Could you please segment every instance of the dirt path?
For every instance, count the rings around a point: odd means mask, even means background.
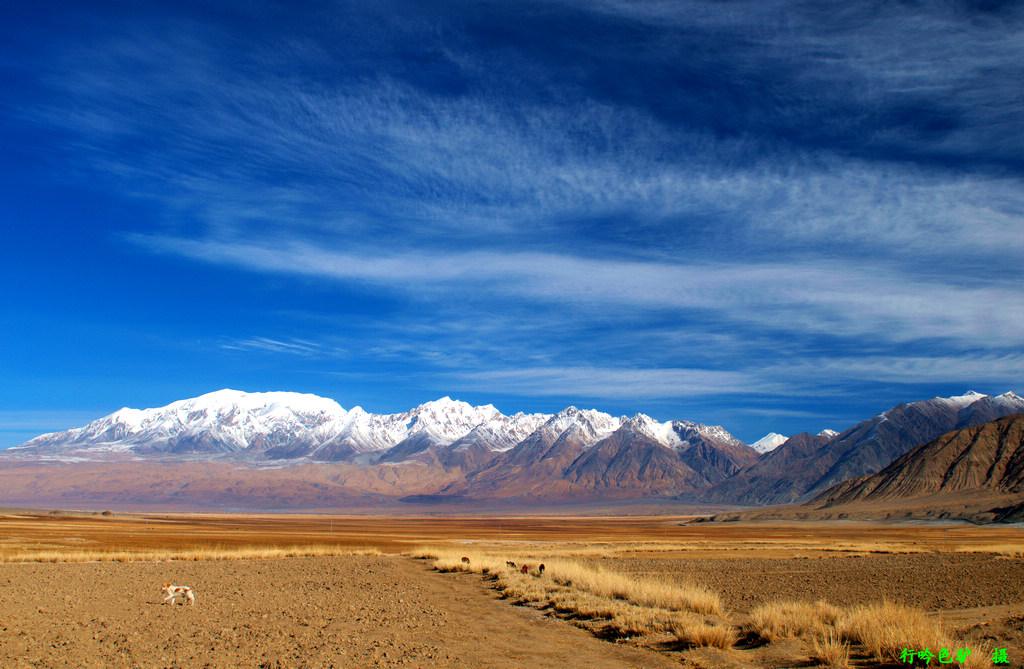
[[[656,653],[600,641],[586,632],[526,608],[510,606],[482,588],[478,576],[437,574],[424,562],[397,557],[357,556],[349,557],[203,562],[28,564],[0,564],[0,588],[4,601],[0,614],[0,666],[7,667],[510,667],[671,667],[679,664]],[[196,588],[197,605],[190,607],[161,604],[160,584],[168,581]]]

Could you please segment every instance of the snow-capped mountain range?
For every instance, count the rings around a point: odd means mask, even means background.
[[[358,406],[348,411],[332,400],[309,394],[282,392],[249,393],[225,389],[157,408],[142,410],[125,408],[76,429],[42,435],[8,452],[61,452],[78,454],[131,453],[143,455],[200,453],[217,454],[241,454],[331,461],[366,453],[382,453],[411,439],[433,445],[454,443],[476,429],[512,436],[527,435],[551,416],[541,414],[504,416],[491,405],[477,407],[445,397],[422,405],[404,413],[385,415],[367,413]],[[512,447],[505,443],[494,443],[494,451]]]
[[[399,414],[371,414],[357,406],[347,411],[331,399],[309,394],[281,392],[243,392],[225,389],[157,408],[142,410],[125,408],[82,427],[43,435],[6,451],[10,455],[73,455],[79,458],[117,454],[154,455],[236,455],[259,459],[321,461],[400,461],[444,449],[454,452],[483,449],[494,454],[510,450],[539,430],[556,438],[571,432],[591,444],[626,426],[665,446],[684,450],[691,443],[679,435],[687,431],[706,438],[736,444],[743,444],[720,426],[707,426],[680,420],[662,423],[641,413],[629,418],[570,407],[554,415],[518,413],[507,417],[491,405],[476,406],[444,397]]]
[[[0,501],[83,500],[104,504],[114,498],[135,506],[152,504],[229,505],[235,508],[320,508],[394,500],[438,502],[485,499],[529,503],[657,497],[726,503],[755,504],[787,502],[811,495],[841,480],[878,470],[903,453],[950,430],[1024,412],[1024,400],[1011,392],[993,397],[976,393],[898,405],[838,434],[830,430],[790,437],[770,433],[750,447],[721,427],[680,420],[660,422],[642,413],[629,417],[569,407],[555,414],[503,414],[491,405],[475,406],[445,397],[398,414],[371,414],[358,407],[346,410],[328,398],[285,392],[251,393],[223,390],[153,409],[122,409],[82,427],[40,436],[0,454]],[[54,461],[82,468],[71,478],[64,467],[46,466]],[[43,468],[26,477],[24,468],[33,462]],[[83,484],[87,469],[95,477]]]

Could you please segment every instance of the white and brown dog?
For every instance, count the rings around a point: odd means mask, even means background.
[[[169,584],[163,584],[162,590],[166,595],[164,602],[170,601],[173,605],[175,602],[175,598],[181,596],[190,605],[194,605],[195,601],[195,597],[192,588],[185,586],[181,586]]]

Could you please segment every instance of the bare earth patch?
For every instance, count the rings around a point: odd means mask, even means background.
[[[433,667],[669,667],[677,664],[652,652],[604,642],[585,632],[528,609],[509,606],[481,587],[476,576],[451,577],[433,572],[428,563],[397,556],[350,556],[340,557],[284,558],[268,560],[0,564],[0,583],[6,599],[0,619],[0,666],[7,667]],[[163,604],[159,585],[168,582],[193,586],[198,601],[194,607]]]

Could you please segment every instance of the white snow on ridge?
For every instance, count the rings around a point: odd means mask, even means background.
[[[966,407],[983,398],[988,396],[976,392],[972,390],[960,396],[955,396],[948,398],[936,398],[934,399],[947,400],[962,408]]]
[[[563,435],[588,448],[620,429],[632,429],[670,448],[685,449],[698,438],[734,444],[742,443],[720,426],[711,426],[685,421],[669,421],[662,423],[640,412],[631,417],[614,417],[596,410],[583,410],[570,406],[554,415],[518,413],[507,417],[491,405],[477,406],[444,397],[397,414],[370,414],[358,406],[347,411],[334,401],[317,395],[283,392],[249,393],[225,389],[157,408],[141,410],[124,408],[79,428],[43,435],[8,451],[35,457],[82,457],[131,454],[189,453],[208,454],[240,453],[273,459],[341,459],[367,454],[369,459],[409,440],[402,448],[454,447],[463,449],[483,447],[493,452],[507,451],[534,435],[549,443]],[[1024,400],[1010,391],[994,398],[971,391],[962,396],[924,400],[934,406],[955,407],[971,412],[992,403],[1007,410],[1024,411]],[[787,440],[786,436],[770,433],[751,446],[761,454],[772,450]],[[838,434],[830,429],[818,434],[831,439]],[[886,420],[887,411],[875,417],[877,423]]]
[[[259,438],[275,433],[294,433],[313,430],[344,419],[347,412],[334,401],[314,395],[282,392],[248,393],[226,389],[185,400],[177,401],[163,407],[143,410],[124,408],[80,428],[40,436],[17,448],[26,448],[64,444],[87,448],[91,451],[123,452],[132,450],[141,445],[158,448],[174,441],[188,438],[215,441],[227,450],[242,450]]]
[[[348,412],[332,400],[314,395],[285,392],[249,393],[225,389],[157,408],[141,410],[124,408],[80,428],[42,435],[9,451],[15,452],[29,449],[78,453],[109,454],[198,448],[210,452],[240,452],[255,446],[261,450],[285,444],[306,444],[310,453],[327,443],[345,443],[356,453],[384,451],[411,437],[425,437],[436,443],[450,444],[467,435],[476,427],[492,422],[494,429],[507,429],[511,436],[523,438],[551,417],[543,414],[504,416],[492,405],[477,407],[446,397],[426,403],[407,412],[387,415],[370,414],[357,406]]]
[[[772,451],[786,441],[788,437],[774,432],[770,432],[750,446],[759,453],[766,453]]]
[[[681,444],[681,440],[674,430],[671,421],[665,423],[661,423],[645,414],[639,413],[630,418],[621,420],[624,425],[629,425],[641,433],[664,445],[674,447]]]

